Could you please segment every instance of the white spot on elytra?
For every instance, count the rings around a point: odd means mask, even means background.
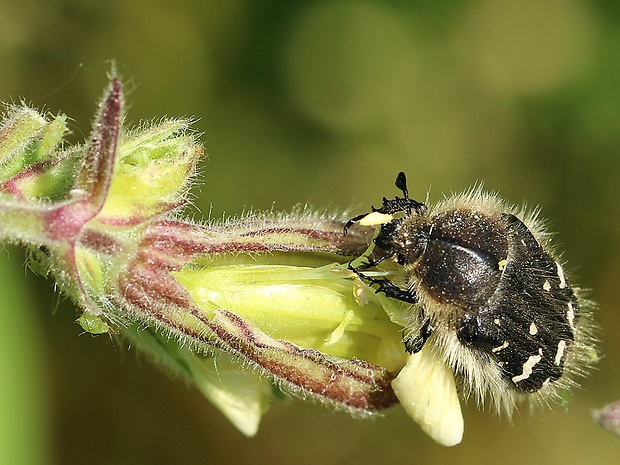
[[[504,343],[498,347],[492,348],[492,352],[496,353],[508,347],[509,345],[510,344],[506,341],[504,341]]]
[[[536,335],[538,333],[538,329],[535,323],[531,323],[529,330],[529,334],[532,335]]]
[[[561,361],[563,357],[566,346],[566,341],[562,340],[561,340],[558,345],[558,349],[554,361],[555,365],[560,365]]]
[[[575,331],[575,326],[574,322],[575,318],[575,314],[572,302],[568,302],[568,304],[567,319],[571,328],[571,330]]]
[[[548,293],[551,289],[551,286],[548,280],[545,280],[543,284],[543,290],[547,291]]]
[[[500,321],[497,317],[495,320],[494,318],[494,324],[499,326],[500,325]]]
[[[542,348],[539,349],[539,354],[530,356],[527,361],[523,365],[523,371],[521,375],[514,376],[512,379],[513,382],[516,383],[529,378],[533,371],[534,366],[539,363],[542,358]]]
[[[567,283],[566,282],[565,277],[562,266],[558,263],[556,263],[557,269],[557,273],[560,280],[559,289],[563,289],[567,287]]]

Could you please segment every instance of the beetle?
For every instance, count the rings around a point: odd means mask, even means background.
[[[519,398],[532,394],[545,403],[550,398],[559,399],[562,391],[574,385],[573,376],[581,374],[594,359],[595,347],[588,302],[582,297],[579,289],[571,285],[562,265],[556,256],[536,212],[528,214],[477,188],[448,198],[433,207],[409,198],[405,173],[399,172],[395,185],[404,195],[384,199],[381,207],[350,219],[345,226],[345,232],[355,224],[379,226],[372,245],[360,260],[351,261],[348,266],[362,280],[387,296],[411,305],[411,318],[403,339],[405,350],[413,355],[429,343],[434,344],[446,363],[451,366],[466,396],[474,393],[481,402],[490,393],[498,410],[511,411]],[[391,260],[401,269],[401,282],[366,271],[373,268],[380,269],[385,260]]]

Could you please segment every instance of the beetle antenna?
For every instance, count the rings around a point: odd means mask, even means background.
[[[407,185],[406,181],[406,177],[405,173],[401,171],[401,172],[398,173],[395,183],[396,187],[402,191],[404,195],[404,199],[408,200],[409,198]]]

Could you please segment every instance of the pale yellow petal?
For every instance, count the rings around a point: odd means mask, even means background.
[[[392,383],[392,387],[406,412],[420,425],[422,429],[438,443],[445,446],[452,446],[461,442],[464,429],[464,425],[453,373],[450,369],[434,352],[430,344],[426,344],[420,352],[408,356],[406,365]]]

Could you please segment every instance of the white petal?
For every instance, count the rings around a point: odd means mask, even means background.
[[[234,364],[227,358],[227,354],[219,354],[216,359],[203,358],[196,355],[185,360],[191,370],[194,383],[201,393],[243,433],[247,436],[254,436],[257,431],[261,418],[267,407],[270,396],[269,382],[250,370],[243,370],[238,363]]]
[[[416,354],[409,355],[405,366],[393,382],[392,386],[405,411],[420,425],[422,429],[438,443],[445,446],[452,446],[461,442],[464,429],[464,424],[456,388],[454,376],[450,368],[434,353],[430,344],[426,344],[422,350]]]

